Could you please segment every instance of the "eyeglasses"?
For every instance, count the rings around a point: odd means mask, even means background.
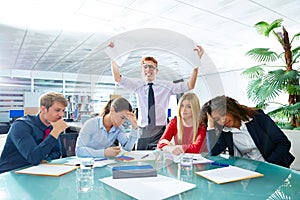
[[[149,70],[155,70],[156,68],[156,66],[144,64],[142,64],[143,68],[145,69],[149,68]]]

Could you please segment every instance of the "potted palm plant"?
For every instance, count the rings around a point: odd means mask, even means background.
[[[249,99],[256,103],[258,108],[266,108],[271,103],[278,103],[278,108],[268,113],[270,116],[275,117],[281,116],[287,118],[291,127],[299,127],[300,123],[300,91],[299,80],[300,76],[299,72],[299,68],[300,46],[292,47],[300,37],[300,33],[296,33],[291,40],[287,31],[284,26],[282,26],[283,19],[277,19],[269,24],[269,23],[262,21],[255,24],[255,27],[258,33],[267,37],[274,36],[282,48],[282,52],[278,53],[268,48],[253,48],[245,54],[256,61],[258,64],[243,71],[242,74],[243,75],[250,79],[247,88],[247,94]],[[288,94],[287,104],[285,104],[274,102],[274,99],[284,93]]]

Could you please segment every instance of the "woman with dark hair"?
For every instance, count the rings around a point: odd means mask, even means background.
[[[77,156],[82,157],[108,157],[115,156],[119,154],[121,150],[120,146],[112,146],[117,138],[122,148],[127,151],[131,151],[134,145],[138,138],[137,129],[138,127],[135,115],[132,111],[132,107],[128,101],[124,98],[120,98],[112,99],[107,103],[99,117],[92,118],[85,122],[79,133],[79,135],[76,143],[76,147],[75,151]],[[127,138],[125,131],[121,128],[127,119],[132,123],[132,130]]]
[[[244,157],[256,160],[265,161],[286,167],[289,167],[295,158],[289,151],[291,146],[291,142],[288,139],[269,116],[265,114],[262,110],[245,106],[238,103],[235,99],[224,96],[219,96],[212,99],[203,105],[201,115],[203,122],[207,128],[208,147],[211,155],[217,155],[228,149],[230,155]]]

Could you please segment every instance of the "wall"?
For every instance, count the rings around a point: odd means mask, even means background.
[[[116,88],[112,77],[92,75],[65,73],[48,72],[40,71],[16,70],[12,70],[2,69],[0,76],[0,122],[7,122],[10,120],[9,115],[9,109],[25,109],[29,113],[36,113],[37,107],[39,103],[38,99],[40,95],[46,92],[51,91],[61,92],[65,95],[78,95],[85,96],[83,95],[91,96],[91,102],[96,108],[98,104],[102,105],[109,99],[109,95],[114,93],[115,89]]]
[[[229,96],[237,100],[242,104],[250,106],[256,105],[248,99],[246,91],[248,80],[240,75],[243,70],[236,70],[232,71],[217,73],[207,74],[203,76],[200,70],[200,75],[197,80],[196,87],[194,90],[198,95],[202,106],[206,102],[212,98],[220,95],[224,95]]]
[[[283,131],[288,138],[291,142],[291,147],[290,152],[295,156],[295,160],[294,161],[291,165],[290,168],[297,170],[300,170],[300,137],[300,131],[288,130],[283,130]]]

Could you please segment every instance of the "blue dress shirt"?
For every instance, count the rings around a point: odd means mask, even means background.
[[[119,128],[113,126],[108,133],[103,124],[103,117],[96,117],[87,120],[81,129],[77,141],[75,151],[77,156],[82,157],[104,157],[104,150],[112,145],[115,141],[117,139],[121,145],[123,149],[127,151],[131,151],[134,145],[138,138],[137,130],[132,129],[129,136]]]

